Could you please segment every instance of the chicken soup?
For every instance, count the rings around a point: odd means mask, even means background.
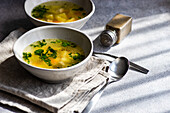
[[[51,69],[57,69],[69,67],[74,65],[82,61],[85,57],[83,49],[79,46],[72,42],[66,40],[60,39],[42,39],[44,40],[37,41],[31,44],[24,49],[23,54],[23,60],[29,64],[37,67]]]
[[[50,2],[46,2],[39,5],[35,7],[32,11],[32,16],[43,21],[58,23],[69,22],[75,21],[85,17],[86,16],[86,12],[83,8],[78,5],[71,2],[65,1],[48,1]]]

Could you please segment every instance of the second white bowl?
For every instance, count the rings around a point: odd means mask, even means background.
[[[36,26],[49,25],[53,25],[62,26],[71,27],[79,29],[83,27],[83,26],[89,19],[93,14],[95,10],[95,6],[92,0],[26,0],[25,3],[24,8],[26,13],[30,19]],[[67,1],[72,2],[79,5],[85,9],[87,13],[87,16],[79,20],[71,22],[61,23],[55,23],[42,21],[33,17],[32,17],[31,13],[34,7],[36,7],[36,6],[41,4],[42,3],[47,2],[50,1]]]

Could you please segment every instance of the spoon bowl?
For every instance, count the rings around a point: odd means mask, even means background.
[[[123,57],[119,57],[117,58],[116,58],[114,62],[111,63],[109,67],[108,72],[110,75],[109,82],[114,82],[120,80],[127,72],[129,68],[129,62],[127,58]]]

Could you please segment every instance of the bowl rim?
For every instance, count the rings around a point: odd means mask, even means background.
[[[62,22],[60,23],[48,22],[37,19],[28,14],[28,12],[26,10],[26,3],[30,0],[25,0],[24,6],[24,10],[27,15],[28,16],[32,19],[37,21],[40,22],[47,24],[56,25],[61,25],[66,24],[64,25],[75,23],[77,23],[81,21],[85,20],[89,18],[94,14],[95,10],[95,6],[92,0],[88,0],[90,1],[92,5],[92,9],[90,13],[86,16],[85,17],[75,21],[71,22]],[[48,2],[50,1],[45,1]],[[56,1],[58,0],[54,0]],[[44,1],[43,3],[45,3]]]
[[[75,68],[77,68],[84,64],[91,58],[93,51],[93,43],[91,37],[86,34],[78,29],[70,27],[62,26],[46,25],[47,26],[42,26],[34,28],[26,32],[17,39],[13,45],[12,50],[13,53],[16,58],[19,62],[24,64],[28,66],[39,70],[48,71],[66,71],[71,70]],[[24,59],[18,58],[18,56],[16,54],[16,46],[17,42],[21,40],[28,34],[32,33],[33,32],[37,32],[35,31],[43,29],[47,29],[49,28],[57,28],[61,29],[60,28],[72,30],[76,32],[78,32],[84,35],[88,39],[90,43],[91,49],[87,56],[86,55],[85,59],[80,62],[79,63],[69,67],[57,69],[53,69],[43,68],[35,66],[29,64],[24,61],[22,60]]]

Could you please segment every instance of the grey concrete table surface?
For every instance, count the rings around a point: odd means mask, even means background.
[[[87,33],[94,41],[94,51],[100,51],[105,52],[119,56],[126,56],[130,60],[147,68],[151,71],[146,75],[130,70],[128,72],[126,76],[120,81],[116,83],[110,84],[105,90],[102,96],[96,105],[90,113],[170,113],[170,70],[170,5],[170,0],[93,0],[96,7],[95,13],[81,30]],[[25,13],[23,9],[24,0],[0,0],[0,42],[13,30],[22,27],[28,30],[35,27],[27,18]],[[105,24],[117,13],[119,13],[131,16],[133,18],[132,31],[119,45],[114,46],[110,48],[105,48],[100,46],[98,42],[97,37],[101,32],[104,28]],[[17,109],[13,108],[0,104],[0,113],[21,112]]]

